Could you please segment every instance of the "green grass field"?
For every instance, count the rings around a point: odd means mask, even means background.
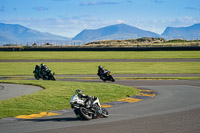
[[[137,89],[130,87],[113,84],[95,83],[72,82],[52,81],[45,81],[27,80],[15,81],[11,80],[13,81],[0,81],[1,82],[8,82],[24,84],[36,85],[44,87],[45,89],[36,93],[19,97],[13,98],[8,100],[4,100],[0,101],[0,118],[11,117],[13,117],[19,115],[26,114],[39,113],[45,111],[49,111],[67,109],[71,108],[69,103],[71,98],[74,94],[76,89],[80,89],[86,94],[99,97],[101,103],[104,103],[114,101],[126,97],[126,95],[130,95],[131,96],[136,94],[140,92]]]
[[[155,73],[153,74],[162,73],[200,73],[200,62],[47,62],[49,63],[45,63],[50,69],[58,75],[59,74],[96,74],[98,69],[98,65],[102,65],[109,70],[113,72],[113,74],[136,74]],[[0,62],[0,75],[33,75],[33,71],[36,64],[41,64],[38,62],[39,63],[31,62],[11,62],[7,63],[3,62]]]
[[[7,100],[0,101],[0,118],[10,117],[34,113],[39,113],[45,111],[60,110],[70,108],[69,101],[74,92],[75,89],[82,89],[85,94],[98,96],[102,103],[113,101],[126,97],[126,95],[134,95],[138,93],[137,89],[130,87],[122,86],[114,84],[97,83],[56,81],[28,80],[22,80],[23,78],[28,77],[33,77],[33,71],[36,64],[40,64],[42,62],[0,62],[0,76],[10,76],[11,80],[0,80],[0,82],[6,82],[37,85],[41,86],[45,88],[45,90],[36,93],[15,98]],[[200,73],[200,62],[44,62],[56,75],[63,74],[97,74],[97,67],[101,65],[110,70],[115,74],[159,74],[182,73]],[[29,60],[36,59],[169,59],[171,58],[173,59],[200,58],[200,51],[151,51],[141,52],[137,52],[0,52],[0,60],[8,60],[25,59]],[[199,77],[171,77],[161,78],[162,79],[199,79]],[[127,79],[148,79],[147,77],[141,78],[143,77],[124,77],[119,80]],[[158,77],[152,77],[151,79],[157,80],[161,79]]]
[[[50,52],[41,51],[43,52],[28,52],[22,51],[24,52],[17,51],[19,52],[0,52],[0,60],[21,59],[26,59],[30,60],[37,59],[154,59],[177,58],[200,58],[200,51],[144,51],[135,51],[129,52],[131,51],[123,52],[114,52],[110,51],[106,52],[95,52],[91,51],[87,52],[82,51],[72,52],[63,52],[65,51],[58,52],[54,51]]]

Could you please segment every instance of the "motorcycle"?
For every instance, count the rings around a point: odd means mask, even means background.
[[[54,73],[52,73],[51,70],[46,70],[48,71],[44,73],[46,74],[43,75],[43,80],[56,80],[54,75],[56,74]]]
[[[34,77],[38,80],[40,79],[47,80],[56,80],[55,77],[55,73],[53,73],[49,70],[47,70],[47,71],[42,73],[42,72],[38,70],[34,70],[33,73],[34,73]]]
[[[43,77],[40,73],[39,71],[35,70],[33,71],[35,79],[39,80],[41,78],[42,80]]]
[[[96,97],[93,98],[92,103],[89,108],[87,106],[84,100],[80,99],[77,94],[73,96],[72,97],[70,101],[71,107],[73,110],[77,118],[81,120],[89,120],[103,117],[107,118],[109,116],[108,112],[105,108],[101,107],[99,99]]]
[[[109,81],[115,82],[115,80],[112,75],[111,71],[107,71],[107,72],[103,74],[98,74],[100,73],[96,74],[100,77],[100,79],[104,81],[104,82]]]

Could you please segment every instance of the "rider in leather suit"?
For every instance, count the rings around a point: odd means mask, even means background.
[[[87,108],[88,108],[92,105],[92,101],[93,101],[91,96],[85,95],[83,94],[81,90],[77,89],[75,92],[75,94],[78,94],[78,96],[80,99],[84,98],[85,99],[84,103],[85,102]]]

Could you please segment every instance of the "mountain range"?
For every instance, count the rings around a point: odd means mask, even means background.
[[[81,32],[75,36],[72,40],[70,38],[42,32],[25,27],[21,25],[15,24],[8,24],[0,23],[0,42],[1,44],[12,43],[24,43],[24,44],[28,42],[42,42],[47,41],[45,42],[52,41],[77,41],[88,42],[102,40],[118,40],[131,39],[135,39],[143,37],[152,37],[157,38],[161,37],[167,39],[178,39],[193,40],[200,39],[200,23],[187,27],[167,27],[164,32],[160,35],[153,32],[140,29],[136,27],[131,26],[124,24],[118,24],[105,27],[97,29],[86,29]]]
[[[105,27],[99,29],[91,30],[84,30],[74,37],[73,40],[77,40],[88,41],[105,40],[117,40],[130,39],[134,39],[144,37],[156,37],[154,38],[160,37],[160,35],[149,31],[142,30],[138,28],[134,27],[124,24],[116,24],[118,25],[113,25]]]
[[[50,34],[51,33],[46,33],[35,30],[30,29],[21,25],[15,24],[8,24],[0,23],[0,43],[25,43],[29,42],[44,41],[64,41],[69,40],[69,38],[56,35]]]
[[[191,26],[187,27],[167,27],[164,32],[163,32],[161,36],[166,39],[175,39],[179,38],[187,40],[193,40],[200,39],[200,22],[199,24],[195,24]]]

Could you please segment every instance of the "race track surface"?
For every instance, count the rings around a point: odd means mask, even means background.
[[[89,121],[80,121],[76,119],[74,114],[70,109],[61,115],[28,120],[14,120],[8,118],[0,121],[0,133],[19,133],[28,132],[51,133],[57,133],[66,132],[75,133],[79,132],[86,133],[100,133],[104,132],[115,133],[134,133],[132,132],[141,133],[158,133],[162,132],[167,133],[182,133],[186,132],[191,133],[200,133],[200,84],[199,80],[120,80],[115,83],[130,86],[135,86],[139,88],[156,90],[157,94],[155,97],[142,101],[136,103],[118,104],[106,109],[110,112],[110,118],[102,118]],[[98,80],[90,80],[89,82],[101,82]]]
[[[28,94],[29,94],[42,90],[42,88],[37,86],[28,85],[12,84],[0,83],[0,100],[10,99],[10,98],[22,96]]]

